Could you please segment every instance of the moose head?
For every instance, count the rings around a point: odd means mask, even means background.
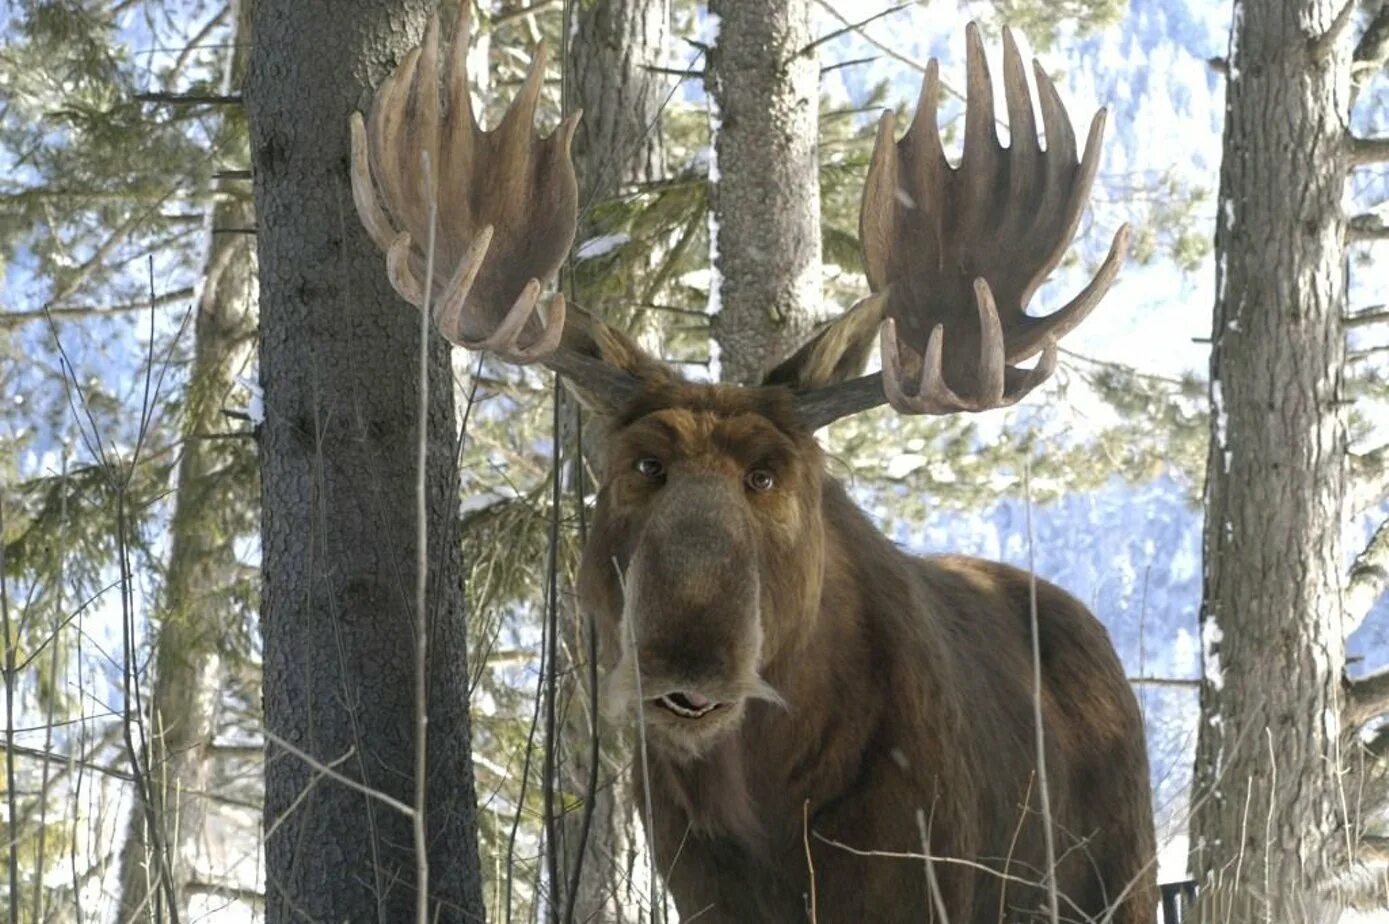
[[[442,63],[438,22],[377,91],[369,116],[351,119],[353,199],[401,297],[431,314],[438,330],[453,343],[516,363],[540,362],[560,374],[601,422],[601,487],[579,578],[580,599],[600,625],[611,704],[641,717],[654,751],[658,860],[685,857],[669,875],[681,908],[713,907],[715,920],[789,920],[799,912],[801,797],[828,829],[850,798],[860,800],[882,849],[921,849],[914,824],[884,817],[933,792],[941,826],[931,850],[1009,852],[995,841],[1034,800],[1029,714],[1018,677],[1025,665],[1027,576],[982,563],[912,560],[870,528],[826,469],[814,432],[837,419],[886,403],[899,413],[940,415],[1010,406],[1038,387],[1054,370],[1058,342],[1096,307],[1118,273],[1128,236],[1121,228],[1093,280],[1067,305],[1041,318],[1025,310],[1073,238],[1097,170],[1104,112],[1091,121],[1083,156],[1052,80],[1034,64],[1043,148],[1021,55],[1005,30],[1003,64],[1010,145],[997,139],[993,87],[978,29],[968,29],[968,88],[962,160],[952,167],[937,131],[938,64],[929,63],[912,123],[899,140],[890,112],[880,124],[862,199],[859,234],[870,293],[751,387],[689,383],[614,328],[546,290],[572,245],[579,203],[569,148],[578,114],[541,139],[533,126],[544,63],[543,48],[501,123],[485,132],[473,116],[465,74],[469,29],[467,3]],[[1067,820],[1080,832],[1123,818],[1133,832],[1095,836],[1118,869],[1099,878],[1082,863],[1072,885],[1088,908],[1136,889],[1135,909],[1148,900],[1152,835],[1141,724],[1103,629],[1072,599],[1046,584],[1039,598],[1044,637],[1054,622],[1088,673],[1055,677],[1057,703],[1086,702],[1047,721],[1091,726],[1056,730],[1057,764],[1118,759],[1117,782],[1099,820],[1077,805]],[[1003,887],[956,870],[941,875],[962,918]],[[994,721],[966,730],[970,696],[987,696]],[[748,871],[732,871],[718,843],[749,856]],[[881,347],[882,371],[861,374],[876,341]],[[846,897],[858,889],[847,875],[844,910],[871,908]],[[885,904],[869,918],[890,921],[902,913]],[[969,759],[998,760],[987,773]]]

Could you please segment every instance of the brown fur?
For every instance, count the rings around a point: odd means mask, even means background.
[[[810,845],[818,921],[826,923],[935,920],[920,858],[859,855],[858,850],[921,855],[920,815],[927,828],[942,903],[952,922],[1043,920],[1045,856],[1035,771],[1029,575],[1007,566],[959,557],[916,558],[900,551],[868,522],[824,467],[820,448],[795,420],[788,390],[685,385],[664,376],[608,418],[603,481],[579,581],[583,603],[599,619],[614,705],[632,716],[640,669],[656,858],[683,917],[705,922],[808,921]],[[1124,895],[1111,920],[1124,924],[1153,921],[1157,902],[1148,771],[1140,715],[1106,632],[1081,604],[1053,585],[1037,580],[1045,735],[1063,920],[1099,920]],[[701,719],[681,719],[649,701],[670,690],[695,690],[728,705]],[[776,485],[764,494],[748,490],[743,477],[751,467],[772,471]],[[650,456],[665,464],[664,479],[652,482],[636,470],[637,459]]]

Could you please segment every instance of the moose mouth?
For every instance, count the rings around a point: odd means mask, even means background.
[[[724,704],[713,701],[698,693],[692,692],[673,692],[652,700],[655,704],[677,716],[690,719],[699,719],[717,710]]]

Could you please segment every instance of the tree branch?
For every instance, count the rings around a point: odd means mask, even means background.
[[[1379,863],[1389,863],[1389,837],[1373,835],[1362,835],[1358,842],[1358,857],[1362,862]]]
[[[1344,633],[1347,637],[1362,623],[1382,594],[1389,579],[1389,519],[1381,523],[1365,547],[1356,557],[1351,567],[1343,600]]]
[[[1357,515],[1379,504],[1389,497],[1389,446],[1381,446],[1367,452],[1349,454],[1351,484],[1348,493],[1353,512]]]
[[[1347,224],[1346,233],[1348,242],[1361,242],[1385,240],[1389,240],[1389,228],[1379,216],[1371,214],[1361,214],[1351,218]]]
[[[1368,326],[1389,321],[1389,312],[1384,305],[1373,305],[1344,316],[1342,320],[1345,328],[1350,329]]]
[[[1359,5],[1359,0],[1344,0],[1342,7],[1326,31],[1312,39],[1310,50],[1314,58],[1323,59],[1330,55],[1339,41],[1347,32],[1353,20],[1354,9]]]
[[[134,99],[140,102],[146,102],[177,106],[200,105],[227,106],[239,106],[243,104],[243,97],[238,94],[223,95],[217,94],[189,94],[158,92],[135,94]]]
[[[1180,678],[1149,676],[1132,676],[1127,678],[1130,684],[1138,686],[1147,686],[1177,688],[1199,688],[1202,682],[1199,678]]]
[[[49,317],[58,320],[79,319],[94,316],[139,311],[183,301],[192,297],[195,291],[191,286],[161,294],[154,299],[111,305],[89,305],[65,306],[24,311],[0,311],[0,329],[12,329],[31,321]]]
[[[1344,709],[1347,724],[1357,726],[1389,711],[1389,668],[1366,676],[1349,681],[1347,698]]]
[[[1380,7],[1367,26],[1355,48],[1352,67],[1351,106],[1355,104],[1359,92],[1389,60],[1389,0],[1381,0]]]
[[[915,0],[910,1],[878,12],[854,23],[847,23],[841,28],[828,33],[818,38],[806,45],[798,51],[797,55],[807,55],[820,46],[853,31],[857,31],[877,20],[894,14],[914,4]]]
[[[1350,165],[1355,166],[1361,166],[1389,161],[1389,138],[1362,138],[1347,134],[1347,139]]]
[[[202,880],[192,880],[185,885],[185,891],[191,894],[208,895],[250,904],[258,908],[263,906],[265,898],[263,893],[253,888],[222,883],[211,882]]]

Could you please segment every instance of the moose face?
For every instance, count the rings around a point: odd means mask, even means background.
[[[608,709],[631,716],[638,707],[650,741],[678,757],[696,757],[740,722],[749,699],[780,700],[765,678],[768,666],[797,646],[816,618],[823,567],[823,530],[820,507],[821,455],[816,443],[779,406],[777,391],[684,385],[645,396],[613,423],[604,454],[604,478],[580,572],[581,601],[597,618],[603,641]]]

